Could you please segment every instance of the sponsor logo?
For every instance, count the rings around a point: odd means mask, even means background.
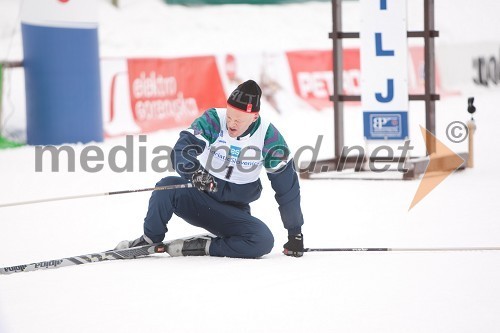
[[[378,117],[373,117],[372,120],[372,125],[375,130],[380,130],[384,129],[388,131],[397,131],[400,121],[399,123],[399,118],[395,116],[380,116]]]
[[[215,59],[213,56],[201,57],[180,58],[172,59],[153,58],[143,59],[127,59],[128,71],[128,94],[130,98],[130,110],[137,129],[141,133],[190,124],[194,118],[201,114],[201,110],[205,110],[215,105],[224,105],[226,100]],[[190,78],[197,74],[201,65],[206,73],[203,78],[198,79],[194,83]],[[211,86],[210,93],[205,88],[206,86]],[[115,120],[119,125],[122,120]]]
[[[241,151],[241,147],[239,147],[231,145],[230,148],[230,155],[233,157],[238,158]]]
[[[248,108],[250,105],[250,112],[252,107],[253,102],[255,102],[256,107],[258,107],[260,103],[258,96],[259,95],[246,93],[237,89],[232,92],[230,99],[234,100],[237,102],[241,104],[247,104],[246,109],[249,113]]]
[[[231,164],[235,164],[239,166],[257,166],[262,164],[262,160],[261,162],[260,159],[251,158],[247,160],[241,160],[248,156],[241,155],[240,157],[240,152],[243,150],[239,147],[232,146],[230,147],[211,147],[209,152],[216,160],[223,161],[224,165]],[[211,164],[212,159],[209,159],[207,168],[208,166],[211,170],[213,166]]]
[[[27,266],[28,265],[20,265],[18,266],[7,267],[3,269],[5,270],[3,271],[8,272],[15,272],[24,271]]]
[[[383,139],[404,139],[408,136],[407,121],[407,113],[402,111],[403,112],[364,112],[364,134],[366,138],[370,140]]]
[[[36,268],[43,268],[56,267],[62,263],[64,261],[62,260],[50,260],[52,261],[48,261],[37,263],[33,266]]]
[[[160,120],[172,118],[179,122],[186,117],[195,117],[198,113],[198,106],[196,100],[191,97],[184,98],[184,92],[179,89],[176,77],[172,76],[164,76],[156,71],[152,71],[147,74],[142,70],[138,77],[132,81],[131,90],[135,101],[134,108],[136,118],[140,121]]]

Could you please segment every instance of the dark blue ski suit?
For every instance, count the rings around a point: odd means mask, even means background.
[[[167,231],[167,224],[173,213],[192,225],[203,228],[217,236],[210,244],[209,252],[211,256],[222,256],[244,258],[255,258],[267,254],[272,250],[274,243],[273,235],[265,223],[251,215],[249,204],[260,197],[262,189],[260,179],[246,184],[238,184],[216,177],[218,192],[204,192],[191,188],[160,191],[154,191],[151,196],[147,214],[144,221],[144,234],[154,242],[159,242],[163,240]],[[162,179],[155,185],[160,186],[188,183],[193,172],[201,166],[197,158],[212,141],[210,137],[221,137],[223,130],[214,108],[195,120],[189,129],[181,132],[172,152],[171,158],[174,168],[180,176],[170,176]],[[300,205],[300,190],[297,174],[294,169],[293,162],[287,154],[283,154],[281,161],[282,167],[267,174],[273,188],[283,224],[290,235],[300,234],[303,223],[303,217]],[[288,149],[277,129],[270,123],[262,149],[266,151],[278,141]],[[250,135],[256,128],[249,128]],[[259,121],[254,126],[262,126]]]

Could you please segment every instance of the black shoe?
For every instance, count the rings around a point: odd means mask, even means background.
[[[170,256],[174,257],[181,256],[200,256],[209,255],[209,249],[211,242],[214,237],[207,235],[202,235],[198,236],[194,236],[182,239],[175,240],[169,243],[167,248],[167,252]]]

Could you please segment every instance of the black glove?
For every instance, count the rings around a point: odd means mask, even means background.
[[[209,173],[202,169],[200,169],[193,173],[192,178],[192,183],[198,190],[203,191],[213,192],[217,192],[217,184],[213,176],[209,174]]]
[[[295,235],[289,235],[288,238],[288,242],[283,245],[284,249],[283,253],[288,256],[300,257],[303,256],[304,251],[303,238],[302,232],[301,234]]]

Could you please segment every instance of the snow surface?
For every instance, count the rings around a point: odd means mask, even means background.
[[[499,251],[441,252],[308,253],[300,260],[281,255],[281,245],[287,240],[270,184],[265,176],[263,197],[252,205],[253,213],[267,223],[275,236],[275,247],[271,254],[257,260],[203,257],[177,258],[159,255],[136,260],[107,262],[0,277],[0,332],[383,332],[500,332],[500,255]],[[408,210],[419,181],[301,180],[305,243],[307,247],[451,247],[500,246],[498,152],[500,141],[498,134],[500,95],[497,91],[465,87],[463,95],[449,97],[438,103],[438,137],[452,149],[463,151],[464,145],[455,146],[445,138],[444,129],[451,120],[467,121],[465,97],[476,96],[476,167],[450,176],[412,210]],[[188,8],[162,5],[159,1],[129,1],[118,11],[104,2],[100,3],[102,55],[185,55],[245,48],[299,48],[329,47],[330,8],[328,3],[262,7],[228,6],[209,8]],[[0,208],[0,267],[97,252],[111,248],[121,240],[140,236],[150,193],[138,193],[5,208]],[[99,173],[75,172],[35,172],[35,154],[33,146],[0,151],[0,203],[149,187],[164,176],[148,168],[148,172],[115,173],[108,167]],[[319,156],[332,156],[332,113],[306,114],[296,110],[285,118],[269,114],[294,149],[315,143],[318,134],[326,135]],[[475,40],[462,23],[466,10],[479,29],[496,17],[498,5],[495,1],[479,1],[475,9],[461,9],[468,1],[439,0],[435,3],[442,14],[447,3],[446,16],[436,20],[448,30],[439,37],[452,42],[457,37],[451,30],[461,31],[464,40]],[[148,153],[157,145],[173,145],[179,132],[173,129],[148,135]],[[203,232],[174,217],[169,224],[169,239]],[[16,1],[0,0],[0,25],[15,17]],[[97,145],[107,153],[113,146],[125,144],[125,138],[116,138]],[[256,36],[251,45],[238,39],[237,33],[251,29]],[[14,37],[7,56],[14,59],[21,54]],[[8,48],[5,30],[1,30],[1,52]],[[418,131],[412,138],[417,146],[423,144]],[[301,34],[289,34],[285,27],[291,28]],[[79,153],[85,146],[73,145]],[[148,166],[154,156],[148,154]]]

